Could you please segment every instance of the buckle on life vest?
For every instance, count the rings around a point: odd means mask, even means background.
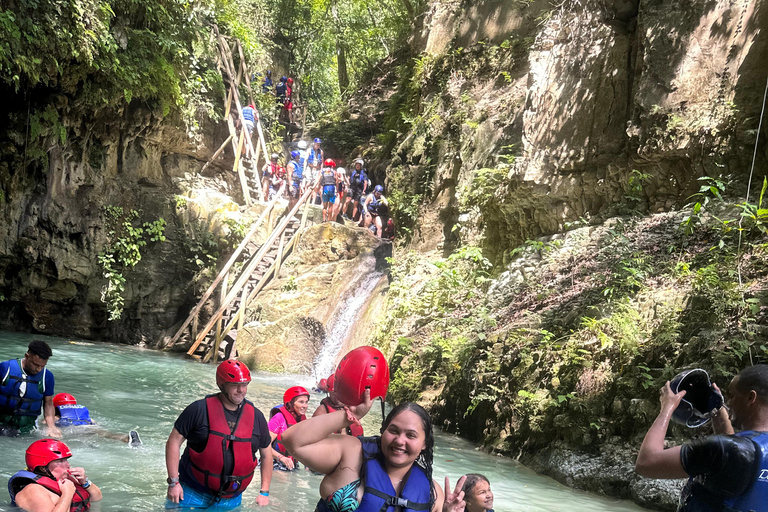
[[[388,501],[388,505],[397,507],[401,507],[405,509],[409,508],[409,500],[398,497],[391,497]]]

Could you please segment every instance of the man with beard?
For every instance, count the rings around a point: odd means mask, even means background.
[[[260,506],[268,505],[273,463],[270,447],[271,438],[264,415],[246,398],[247,386],[251,379],[249,369],[241,361],[227,360],[218,365],[216,379],[220,392],[194,402],[185,409],[177,420],[166,444],[166,465],[168,473],[168,486],[166,508],[233,508],[241,505],[243,492],[250,483],[257,465],[255,453],[259,452],[261,456],[261,489],[255,503]],[[188,445],[180,459],[180,447],[186,439]]]
[[[690,478],[682,491],[679,510],[684,512],[733,511],[768,512],[768,365],[760,364],[742,370],[732,381],[729,387],[731,420],[726,407],[722,407],[713,415],[715,435],[698,438],[684,445],[665,449],[664,442],[667,428],[671,418],[687,391],[674,392],[668,381],[661,391],[661,411],[646,435],[640,449],[636,463],[636,470],[640,475],[651,478]]]

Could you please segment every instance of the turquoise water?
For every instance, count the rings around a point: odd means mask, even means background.
[[[0,332],[0,360],[22,357],[31,338],[43,339],[52,346],[54,354],[47,365],[56,377],[56,392],[69,392],[90,409],[93,418],[100,426],[117,433],[126,433],[132,429],[139,430],[144,446],[133,450],[125,444],[82,431],[64,430],[64,440],[74,453],[70,463],[85,468],[89,477],[101,487],[106,497],[91,508],[95,511],[162,511],[166,487],[165,481],[164,446],[176,418],[189,403],[215,391],[214,367],[197,363],[182,356],[120,345],[71,341],[57,338]],[[499,512],[640,511],[645,510],[629,502],[613,500],[570,489],[549,478],[537,475],[512,460],[493,456],[474,449],[472,444],[453,436],[439,435],[436,442],[434,477],[442,484],[446,475],[454,482],[458,476],[470,472],[480,472],[489,476],[495,496],[495,510]],[[317,501],[320,477],[303,470],[296,473],[273,472],[269,509],[276,512],[312,512]],[[311,377],[255,373],[247,395],[267,415],[270,408],[279,403],[286,388],[298,384],[310,387],[315,383]],[[9,506],[9,497],[5,491],[7,479],[24,466],[24,450],[37,436],[33,435],[19,438],[0,437],[0,511],[20,510]],[[380,409],[375,407],[363,421],[367,433],[376,432],[381,421]],[[260,486],[255,482],[245,491],[242,510],[257,510],[254,501]],[[313,412],[323,395],[312,396],[309,410]]]

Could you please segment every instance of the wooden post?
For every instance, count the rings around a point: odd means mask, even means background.
[[[249,99],[250,103],[255,105],[250,78],[250,74],[247,67],[245,59],[243,50],[239,40],[237,40],[236,45],[241,61],[241,65],[244,72],[246,84],[248,89]]]
[[[251,202],[247,181],[244,172],[240,163],[240,155],[243,146],[243,142],[246,137],[245,134],[245,130],[242,130],[238,141],[238,145],[235,157],[234,166],[233,171],[237,172],[239,177],[246,206],[250,206],[252,201]]]
[[[204,165],[201,169],[200,172],[204,171],[222,152],[233,137],[234,136],[230,133],[226,140],[225,140],[209,160]]]
[[[277,253],[276,256],[275,265],[274,278],[278,280],[281,263],[281,260],[283,255],[283,251],[285,239],[285,233],[284,231],[282,235],[281,235]],[[293,235],[296,236],[297,232]]]
[[[217,323],[216,332],[216,336],[214,340],[214,344],[213,362],[216,363],[218,356],[218,350],[222,336],[222,318]],[[222,282],[219,304],[223,301],[227,294],[228,281],[229,277],[229,272],[228,272]]]

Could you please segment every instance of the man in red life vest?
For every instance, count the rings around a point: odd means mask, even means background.
[[[73,454],[64,442],[52,439],[41,439],[33,443],[27,448],[25,459],[27,470],[19,471],[10,478],[8,486],[11,497],[11,504],[29,512],[40,512],[59,511],[82,512],[90,509],[90,503],[100,500],[102,496],[101,490],[88,479],[82,467],[71,467],[68,460]]]
[[[218,365],[216,379],[220,392],[192,403],[182,413],[177,420],[166,444],[166,465],[168,473],[168,487],[166,508],[233,508],[241,504],[243,492],[251,482],[257,463],[255,452],[260,452],[261,465],[260,469],[261,485],[256,504],[261,506],[268,505],[273,463],[270,447],[270,435],[264,415],[246,398],[247,386],[251,379],[249,369],[241,361],[227,360]],[[180,459],[180,447],[187,440],[186,448]]]

